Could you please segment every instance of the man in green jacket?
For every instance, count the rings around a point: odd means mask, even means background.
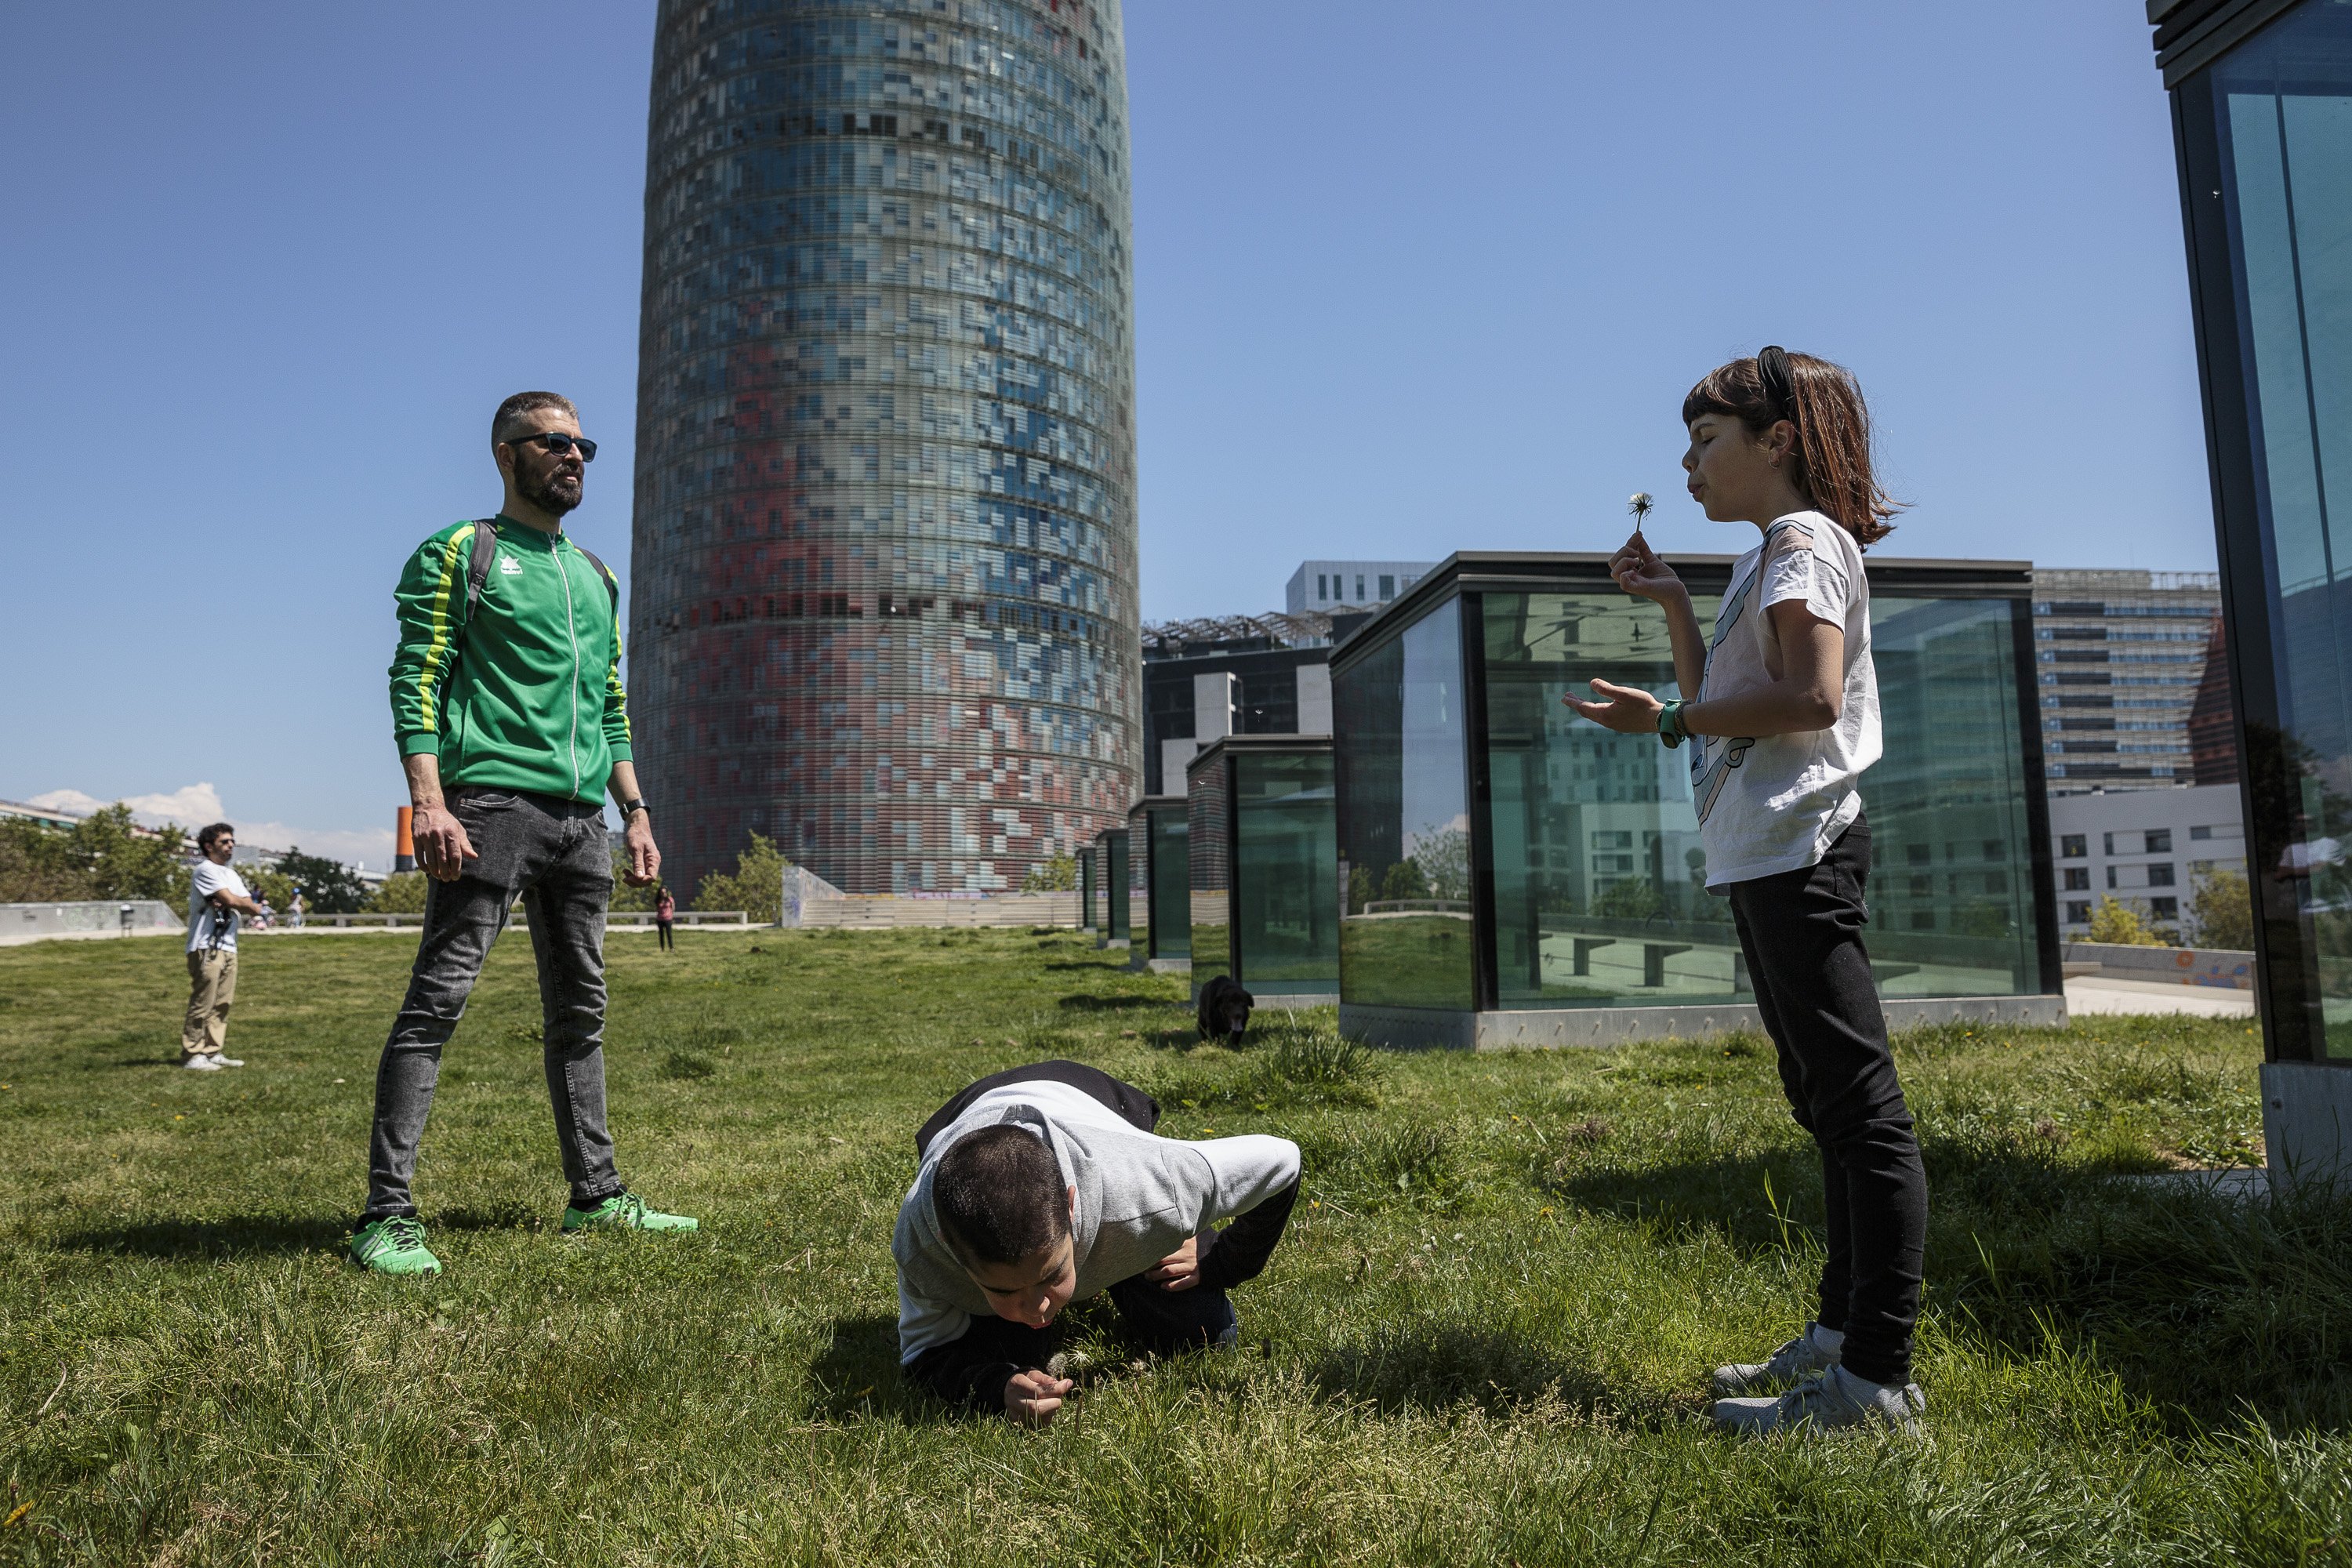
[[[395,594],[400,639],[390,672],[394,730],[412,798],[414,847],[430,879],[421,948],[378,1070],[367,1208],[350,1244],[352,1258],[372,1270],[402,1276],[439,1272],[411,1196],[411,1180],[444,1047],[516,898],[525,900],[542,996],[545,1067],[570,1198],[562,1230],[604,1226],[692,1231],[696,1220],[650,1210],[619,1181],[606,1123],[601,1044],[606,999],[602,947],[613,875],[602,804],[608,784],[625,821],[628,881],[653,882],[660,858],[635,777],[620,665],[617,591],[607,572],[562,531],[562,521],[583,499],[584,465],[595,456],[569,400],[542,391],[509,397],[493,418],[493,451],[506,490],[498,518],[456,524],[429,538],[407,562]],[[496,553],[476,597],[468,584],[478,529],[493,530]]]

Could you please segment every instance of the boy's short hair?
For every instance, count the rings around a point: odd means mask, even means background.
[[[235,829],[231,824],[225,822],[216,822],[201,827],[197,835],[197,843],[201,850],[208,851],[221,837],[234,835]]]
[[[1016,1125],[1003,1123],[965,1134],[941,1156],[933,1176],[933,1201],[938,1220],[951,1246],[969,1261],[1010,1264],[1059,1242],[1069,1231],[1068,1198],[1058,1163],[1042,1138]]]

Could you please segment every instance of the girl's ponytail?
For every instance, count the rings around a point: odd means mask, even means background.
[[[1783,418],[1793,423],[1797,433],[1797,462],[1791,483],[1819,510],[1842,524],[1864,549],[1893,531],[1889,519],[1901,508],[1879,486],[1874,475],[1872,436],[1866,406],[1855,379],[1842,366],[1809,354],[1788,353],[1774,344],[1755,357],[1732,361],[1706,376],[1685,397],[1682,417],[1686,424],[1706,411],[1737,417],[1750,434],[1760,436]]]

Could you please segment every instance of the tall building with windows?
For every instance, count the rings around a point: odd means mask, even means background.
[[[1118,0],[661,0],[656,26],[649,127],[630,647],[636,755],[675,882],[689,889],[761,833],[820,877],[859,893],[1014,889],[1032,865],[1121,822],[1139,789],[1141,753],[1128,122]]]
[[[2190,729],[2221,604],[2219,579],[2215,574],[2036,569],[2034,635],[2047,782],[2053,796],[2122,789],[2185,786],[2200,781]]]

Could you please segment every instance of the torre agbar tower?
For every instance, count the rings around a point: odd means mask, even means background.
[[[1118,0],[661,0],[651,94],[630,635],[635,751],[674,883],[690,889],[761,832],[800,865],[855,893],[1016,890],[1032,865],[1121,820],[1139,792],[1141,762],[1127,105]]]

